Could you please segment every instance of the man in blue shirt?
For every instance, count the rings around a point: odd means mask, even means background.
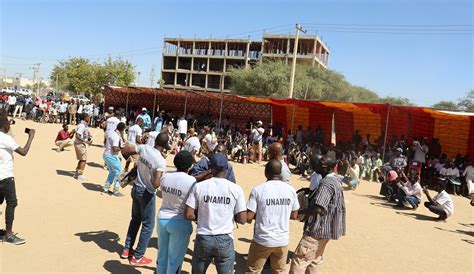
[[[151,128],[151,118],[147,112],[147,109],[144,107],[142,110],[141,114],[138,115],[136,120],[138,120],[140,117],[143,121],[143,126],[142,126],[144,130]]]

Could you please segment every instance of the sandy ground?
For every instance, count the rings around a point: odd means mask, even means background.
[[[25,127],[37,128],[37,133],[28,157],[15,156],[15,174],[19,204],[13,229],[28,241],[25,245],[15,246],[4,243],[0,245],[0,273],[17,272],[42,272],[53,273],[75,272],[88,273],[101,272],[124,273],[153,273],[155,265],[148,267],[131,267],[126,260],[120,259],[119,254],[122,249],[130,215],[131,200],[129,187],[123,190],[126,196],[118,198],[100,194],[100,188],[108,173],[101,168],[103,148],[93,144],[89,149],[88,165],[85,172],[87,182],[76,181],[71,176],[76,164],[74,150],[70,148],[60,154],[54,151],[54,139],[61,126],[19,121],[12,127],[16,141],[22,146],[26,141]],[[454,197],[455,213],[445,224],[432,221],[432,214],[423,207],[416,210],[395,210],[387,206],[378,195],[380,184],[363,182],[357,190],[345,192],[347,212],[347,235],[339,240],[330,242],[326,248],[325,261],[320,270],[324,273],[363,272],[406,272],[473,273],[474,228],[473,209],[466,198]],[[238,183],[248,195],[254,186],[264,181],[262,166],[233,164]],[[244,225],[235,230],[236,262],[236,273],[244,273],[245,259],[253,231],[253,225]],[[291,237],[289,250],[294,250],[302,234],[302,223],[292,221],[291,226]],[[156,230],[145,254],[155,260],[157,253]],[[193,234],[183,267],[184,274],[191,271],[190,261],[193,248]],[[296,189],[308,185],[307,181],[294,176],[293,182]],[[102,132],[94,131],[96,144],[102,143]],[[211,265],[208,273],[215,273],[215,268]],[[168,158],[170,169],[173,161]],[[157,208],[162,202],[158,198]],[[0,208],[4,213],[5,204]]]

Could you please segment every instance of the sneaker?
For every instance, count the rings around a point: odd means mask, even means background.
[[[83,175],[79,175],[75,178],[80,181],[85,181],[86,179],[87,178]]]
[[[117,191],[118,192],[113,192],[112,195],[116,197],[122,197],[125,195],[123,194],[122,193]]]
[[[134,255],[134,251],[133,249],[127,250],[129,249],[123,249],[122,254],[119,256],[123,259],[127,259],[133,256]]]
[[[26,243],[26,240],[20,238],[15,235],[17,234],[12,234],[14,235],[6,236],[4,237],[4,241],[7,241],[5,242],[10,243],[16,245],[20,245]]]
[[[147,265],[151,264],[152,260],[152,259],[147,258],[144,256],[139,259],[137,259],[133,256],[130,260],[130,264],[133,265],[139,266],[143,265]]]
[[[435,221],[438,222],[446,223],[447,222],[446,219],[436,218]]]
[[[316,265],[320,265],[323,264],[324,260],[323,261],[323,256],[320,256],[316,258],[316,262],[315,263]]]

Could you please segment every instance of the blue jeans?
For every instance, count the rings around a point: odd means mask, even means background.
[[[132,200],[132,215],[127,234],[124,248],[130,250],[134,245],[139,228],[140,230],[140,225],[142,226],[138,244],[134,254],[135,259],[143,257],[147,247],[153,231],[155,223],[155,211],[156,195],[148,192],[144,187],[134,185],[131,192]]]
[[[120,176],[122,172],[122,168],[120,159],[118,155],[113,155],[103,153],[103,158],[108,168],[108,172],[109,172],[108,176],[106,180],[106,187],[108,190],[107,186],[114,185],[114,188],[118,188],[120,186],[119,183],[118,177]]]
[[[218,274],[229,274],[233,273],[235,257],[234,244],[233,239],[229,235],[225,234],[223,235],[196,235],[196,239],[194,247],[194,251],[192,261],[192,274],[202,274],[206,273],[208,267],[213,258]]]
[[[405,199],[412,207],[417,207],[420,202],[420,201],[417,196],[413,196],[409,195],[411,196],[406,196]]]
[[[158,219],[157,231],[158,233],[158,248],[159,246],[157,261],[157,274],[173,274],[181,272],[181,268],[187,249],[193,228],[192,227],[191,221],[182,219]]]

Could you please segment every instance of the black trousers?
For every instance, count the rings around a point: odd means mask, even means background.
[[[6,229],[11,231],[13,223],[15,207],[17,206],[17,199],[16,195],[15,182],[13,177],[9,177],[0,181],[0,201],[3,201],[4,198],[6,202],[6,210],[5,217]]]
[[[447,214],[442,207],[438,205],[434,205],[429,202],[425,202],[424,204],[426,208],[427,208],[433,213],[437,214],[439,217],[439,219],[444,220],[447,218]]]

